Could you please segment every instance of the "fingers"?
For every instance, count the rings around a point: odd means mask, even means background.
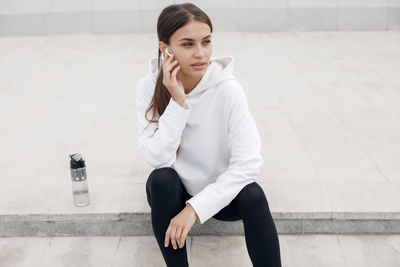
[[[169,243],[169,238],[171,230],[171,226],[170,224],[166,232],[165,236],[165,240],[164,244],[165,242],[165,247],[168,247]]]
[[[166,54],[168,57],[167,60],[164,60],[163,65],[163,69],[164,73],[171,73],[172,69],[176,66],[177,66],[181,67],[178,64],[177,60],[172,61],[174,57],[174,55],[168,56],[169,55],[167,54]]]
[[[178,65],[171,74],[171,78],[174,80],[176,80],[176,77],[178,70],[179,72],[180,66]]]
[[[176,228],[174,227],[173,226],[171,232],[170,236],[171,240],[171,244],[175,250],[176,248],[177,250],[176,239]]]
[[[166,231],[165,240],[165,247],[168,247],[169,243],[169,239],[171,239],[171,244],[175,250],[179,247],[180,248],[182,248],[184,245],[187,234],[187,230],[181,227],[178,228],[170,225]]]
[[[176,248],[177,250],[176,239],[176,227],[172,226],[170,224],[166,232],[165,238],[165,242],[164,242],[166,247],[168,247],[169,243],[169,239],[171,239],[171,244],[175,250]]]
[[[177,60],[176,60],[170,64],[167,68],[168,73],[172,74],[172,69],[175,68],[176,70],[175,66],[177,66]]]
[[[184,245],[186,237],[188,232],[186,228],[184,228],[182,232],[181,236],[179,240],[180,247],[181,249]]]
[[[173,57],[174,57],[173,53],[172,56],[169,56],[166,52],[165,56],[166,60],[163,61],[163,67],[164,73],[167,71],[171,71],[166,68],[169,68],[171,62]]]
[[[178,228],[176,232],[175,238],[174,242],[175,240],[175,246],[176,244],[175,248],[177,248],[179,246],[181,249],[182,247],[181,242],[180,242],[182,230],[183,230],[182,228]]]
[[[176,60],[170,64],[167,68],[167,71],[170,72],[171,72],[171,71],[177,64],[177,60]]]

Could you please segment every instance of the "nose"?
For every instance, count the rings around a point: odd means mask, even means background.
[[[205,56],[205,53],[204,48],[200,47],[202,46],[200,45],[198,46],[197,46],[195,50],[194,57],[199,58],[201,58]]]

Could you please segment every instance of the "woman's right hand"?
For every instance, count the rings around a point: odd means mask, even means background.
[[[178,60],[176,60],[172,62],[174,55],[170,56],[166,53],[165,52],[164,58],[163,65],[162,63],[163,73],[163,83],[165,87],[166,87],[173,98],[176,102],[180,102],[185,100],[186,96],[182,82],[178,79],[177,78],[177,73],[180,69],[180,67],[177,61]]]

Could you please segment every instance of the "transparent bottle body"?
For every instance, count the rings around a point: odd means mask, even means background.
[[[86,206],[90,204],[89,192],[88,187],[88,183],[86,177],[86,173],[83,168],[79,168],[81,169],[71,169],[72,177],[72,181],[73,199],[74,205],[80,207]]]

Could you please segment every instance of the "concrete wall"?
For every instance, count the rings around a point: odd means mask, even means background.
[[[279,31],[302,30],[400,30],[400,0],[248,0],[203,0],[201,1],[191,1],[205,11],[211,17],[214,27],[214,31]],[[147,0],[0,0],[0,36],[19,35],[77,34],[82,33],[105,34],[145,32],[156,32],[156,24],[158,16],[163,8],[169,4],[186,2],[187,1]]]

